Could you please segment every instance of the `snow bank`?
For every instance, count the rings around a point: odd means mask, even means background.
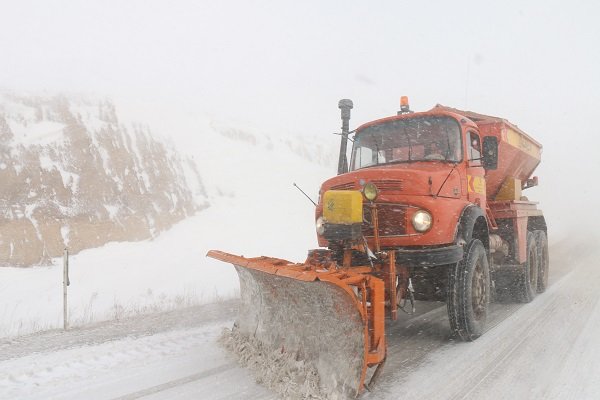
[[[260,139],[248,142],[245,135],[223,134],[207,120],[199,120],[197,124],[186,125],[191,135],[185,150],[193,156],[200,174],[207,184],[210,207],[176,225],[153,240],[130,243],[110,243],[100,248],[83,251],[70,259],[69,315],[70,325],[80,325],[92,322],[120,318],[131,315],[211,302],[236,296],[239,290],[238,278],[232,266],[204,257],[208,250],[216,249],[247,256],[267,255],[303,262],[308,250],[317,246],[314,228],[314,207],[291,183],[296,182],[316,200],[320,182],[334,172],[332,167],[325,167],[288,146],[286,137],[252,133]],[[62,258],[53,259],[53,266],[24,269],[16,268],[0,268],[0,336],[9,336],[62,327]]]

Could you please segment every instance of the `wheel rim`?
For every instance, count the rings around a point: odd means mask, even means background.
[[[474,269],[472,285],[472,306],[476,321],[485,316],[486,311],[487,287],[486,283],[486,279],[483,268],[480,261],[478,261]]]

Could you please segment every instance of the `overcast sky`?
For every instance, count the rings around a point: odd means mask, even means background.
[[[149,121],[176,119],[174,110],[190,113],[198,112],[259,127],[269,131],[328,133],[339,128],[338,99],[346,97],[354,99],[353,126],[371,119],[395,114],[400,95],[409,95],[413,109],[426,110],[437,103],[505,117],[515,123],[544,144],[544,164],[538,171],[543,188],[536,191],[536,197],[547,197],[559,190],[578,194],[578,209],[600,193],[595,182],[600,171],[598,112],[600,101],[600,7],[599,1],[531,1],[497,2],[467,1],[362,1],[22,1],[4,2],[0,16],[0,87],[13,90],[86,92],[109,97]],[[559,219],[559,200],[548,201]],[[574,204],[563,196],[562,205]]]

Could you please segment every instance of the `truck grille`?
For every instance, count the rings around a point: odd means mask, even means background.
[[[379,191],[384,192],[398,192],[403,190],[403,180],[374,180],[370,182],[375,184]],[[349,182],[340,184],[331,187],[331,190],[350,190],[359,189],[359,185],[354,182]]]
[[[377,204],[378,213],[379,231],[379,236],[397,236],[406,234],[406,212],[407,206],[396,204]],[[363,205],[363,211],[364,221],[362,227],[363,236],[374,236],[372,223],[371,210],[368,205]]]
[[[331,187],[331,190],[352,190],[356,187],[355,186],[354,182],[349,182],[347,183],[339,184]]]
[[[403,181],[401,180],[373,180],[372,183],[374,183],[379,190],[382,191],[402,191],[403,189]]]

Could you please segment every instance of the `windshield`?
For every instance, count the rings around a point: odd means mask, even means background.
[[[440,161],[459,162],[462,158],[459,123],[454,119],[446,116],[425,116],[387,122],[368,127],[358,132],[355,138],[353,147],[351,165],[352,170],[383,164],[417,161]]]

